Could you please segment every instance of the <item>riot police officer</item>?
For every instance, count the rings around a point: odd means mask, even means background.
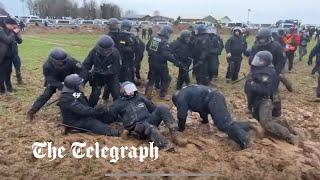
[[[64,49],[60,48],[55,48],[53,49],[52,49],[47,60],[46,61],[43,66],[43,72],[45,81],[44,85],[45,89],[42,95],[39,96],[30,109],[27,114],[28,119],[33,120],[35,114],[51,97],[58,90],[62,91],[64,78],[71,74],[82,74],[83,70],[82,65],[78,61],[71,57],[66,53]]]
[[[219,36],[216,28],[212,26],[211,26],[207,28],[207,31],[209,35],[210,39],[210,55],[211,57],[208,64],[208,68],[209,80],[215,79],[215,81],[218,77],[219,70],[219,66],[220,62],[219,61],[219,57],[224,47],[223,41],[220,36]]]
[[[192,62],[192,55],[190,41],[191,35],[191,31],[187,30],[185,30],[180,33],[180,37],[175,41],[170,44],[172,51],[177,60],[178,61],[182,63],[184,68],[179,68],[179,72],[178,77],[176,88],[177,90],[181,89],[184,83],[187,85],[190,83],[190,79],[188,70]]]
[[[231,139],[232,139],[242,147],[240,148],[247,148],[249,144],[250,140],[250,136],[248,132],[251,128],[249,123],[243,122],[234,122],[227,108],[226,102],[224,96],[216,89],[207,86],[199,85],[190,85],[178,91],[173,95],[172,100],[174,104],[177,108],[177,114],[179,131],[184,131],[187,117],[188,111],[198,112],[204,124],[208,123],[208,114],[210,114],[215,124],[219,130],[224,132],[228,134]]]
[[[83,66],[87,72],[86,77],[90,79],[90,83],[92,90],[89,101],[90,106],[94,107],[98,103],[101,92],[102,87],[107,86],[108,90],[112,95],[114,100],[119,99],[120,86],[119,81],[120,63],[121,59],[119,51],[114,47],[115,43],[111,37],[107,35],[103,35],[105,36],[101,36],[96,45],[90,52],[87,57],[83,63]],[[88,72],[91,71],[91,73]]]
[[[93,108],[88,105],[88,101],[83,92],[83,84],[84,80],[79,75],[75,74],[71,74],[65,78],[64,83],[59,100],[57,104],[60,108],[61,114],[63,119],[63,123],[68,126],[73,127],[77,129],[83,129],[90,132],[97,134],[111,136],[119,136],[119,132],[108,127],[109,123],[105,117],[107,112],[102,108],[98,107]]]
[[[124,82],[121,87],[121,97],[112,104],[109,109],[108,114],[112,121],[116,120],[120,117],[123,123],[124,128],[132,135],[138,138],[146,138],[149,140],[154,142],[157,147],[162,148],[166,148],[168,145],[168,143],[164,136],[160,133],[157,127],[163,122],[169,130],[172,138],[173,142],[179,145],[185,144],[181,138],[179,138],[178,127],[176,122],[170,112],[168,106],[156,106],[149,100],[139,94],[137,89],[135,85],[131,82]]]
[[[274,117],[278,117],[278,114],[273,111],[274,107],[273,103],[275,100],[273,94],[278,92],[278,85],[280,80],[278,75],[272,63],[273,59],[272,54],[268,51],[258,51],[255,55],[251,62],[251,68],[250,73],[247,80],[245,84],[245,93],[250,97],[248,100],[248,107],[250,107],[250,111],[255,119],[257,119],[265,130],[269,133],[278,137],[286,140],[290,143],[294,144],[297,139],[295,135],[291,133],[289,129],[283,125],[284,123],[279,120],[272,119]]]
[[[158,77],[161,81],[160,93],[159,95],[161,99],[170,100],[166,96],[171,80],[167,63],[168,60],[175,64],[176,66],[183,67],[183,65],[178,61],[176,59],[172,53],[170,47],[168,43],[169,38],[172,33],[172,28],[169,26],[163,26],[157,36],[151,38],[148,42],[146,47],[149,57],[149,64],[148,81],[145,93],[148,99],[151,99],[154,85]]]
[[[138,47],[138,42],[137,42],[135,37],[134,36],[130,31],[131,31],[132,25],[131,21],[127,20],[123,20],[121,24],[121,30],[119,36],[119,45],[118,49],[121,55],[122,62],[121,66],[120,75],[120,82],[129,81],[133,82],[134,80],[134,69],[135,65],[134,62],[135,60]]]
[[[226,77],[227,84],[228,83],[232,82],[230,81],[235,81],[238,79],[238,75],[241,67],[242,58],[242,54],[246,53],[247,48],[247,44],[246,40],[242,35],[242,28],[238,27],[235,27],[232,31],[232,37],[228,39],[225,45],[225,47],[227,55],[228,67]]]
[[[210,60],[210,38],[205,25],[201,24],[196,27],[195,34],[196,34],[193,41],[193,51],[195,60],[194,61],[193,65],[194,71],[196,78],[197,84],[206,85],[210,84],[209,83],[208,66],[208,64]]]
[[[273,58],[272,63],[276,71],[276,73],[279,77],[281,81],[282,78],[285,82],[286,79],[281,74],[282,71],[285,65],[285,59],[283,51],[283,49],[279,43],[272,40],[272,34],[270,30],[268,29],[261,29],[258,33],[256,37],[256,41],[254,46],[251,49],[251,51],[249,59],[249,65],[251,65],[251,63],[257,52],[267,50],[265,51],[269,51],[272,54]],[[277,114],[277,116],[281,116],[281,100],[280,96],[279,91],[277,91],[273,93],[273,102],[275,107],[274,110],[274,114]],[[292,87],[290,88],[290,83],[288,82],[286,86],[288,87],[286,88],[291,89],[292,89]],[[278,89],[279,84],[279,80],[276,88]]]

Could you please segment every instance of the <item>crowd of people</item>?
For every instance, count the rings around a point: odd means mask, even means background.
[[[299,33],[296,28],[291,28],[289,32],[282,31],[272,32],[268,29],[259,30],[253,46],[248,49],[245,35],[241,28],[233,28],[231,37],[224,43],[215,27],[201,24],[182,31],[176,40],[168,42],[174,30],[169,26],[163,26],[155,36],[150,36],[147,45],[141,40],[138,33],[132,33],[132,26],[130,21],[124,20],[120,23],[118,19],[111,17],[108,34],[101,36],[82,63],[72,57],[62,48],[53,48],[43,66],[43,74],[45,78],[45,89],[27,112],[28,119],[33,120],[36,113],[46,104],[53,94],[60,92],[58,103],[65,126],[70,131],[90,132],[102,135],[113,136],[120,136],[120,132],[110,127],[113,122],[121,122],[124,128],[131,135],[137,138],[146,138],[162,148],[170,148],[171,144],[159,131],[158,126],[163,122],[169,130],[173,142],[182,147],[188,142],[181,136],[185,128],[188,111],[199,112],[202,124],[209,124],[208,117],[209,113],[215,124],[220,131],[224,132],[242,148],[247,148],[250,144],[250,130],[256,130],[251,123],[243,121],[234,121],[230,114],[224,97],[220,91],[213,87],[212,82],[218,78],[219,70],[219,57],[225,48],[228,65],[226,77],[226,83],[238,82],[243,56],[247,56],[249,60],[250,72],[247,76],[244,89],[247,96],[247,104],[248,110],[267,132],[292,144],[298,143],[298,135],[285,123],[281,119],[282,109],[279,88],[280,82],[284,83],[291,92],[290,83],[284,76],[284,70],[287,59],[289,63],[288,71],[292,72],[295,53],[298,48],[300,61],[307,52],[307,45],[310,40],[309,33],[305,28]],[[19,85],[23,83],[20,70],[20,59],[18,55],[18,44],[23,43],[17,21],[8,17],[0,31],[0,93],[12,92],[11,78],[12,64],[15,66]],[[141,63],[146,49],[148,56],[148,81],[146,85],[144,95],[138,92],[137,86],[141,86]],[[177,109],[177,115],[175,119],[166,105],[156,106],[152,101],[154,88],[159,89],[159,95],[160,99],[173,102]],[[179,72],[177,79],[176,92],[171,96],[167,94],[171,81],[168,65],[168,61],[178,68]],[[308,64],[312,65],[312,58],[317,55],[317,61],[312,73],[320,73],[320,43],[310,53]],[[110,94],[113,98],[113,102],[109,107],[101,106],[98,102],[102,93],[102,100],[108,101]],[[91,93],[88,99],[85,95],[82,88],[88,83],[91,87]],[[194,73],[197,85],[190,85],[189,71]],[[320,97],[320,77],[318,81],[317,97]],[[146,37],[146,32],[142,32],[142,39]]]

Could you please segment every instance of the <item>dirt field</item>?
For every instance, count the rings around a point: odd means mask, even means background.
[[[294,84],[294,92],[290,93],[281,85],[281,92],[283,108],[283,119],[289,123],[301,136],[302,140],[300,144],[296,146],[290,145],[283,141],[267,136],[261,139],[253,137],[251,147],[241,151],[237,145],[220,132],[212,125],[200,125],[198,114],[194,113],[188,117],[186,131],[182,134],[192,142],[185,147],[177,147],[175,153],[161,151],[158,160],[141,163],[136,160],[124,159],[113,165],[107,159],[75,159],[68,156],[62,159],[51,161],[47,159],[37,159],[33,157],[31,147],[33,142],[52,141],[55,146],[63,146],[68,149],[74,141],[91,143],[99,142],[101,146],[138,146],[149,142],[130,138],[126,139],[82,134],[63,135],[62,127],[56,127],[61,120],[58,108],[54,105],[39,111],[35,120],[31,123],[26,120],[26,112],[36,98],[42,91],[43,80],[41,67],[51,48],[55,46],[61,46],[82,62],[100,34],[86,31],[80,32],[65,32],[61,34],[43,30],[33,30],[24,34],[25,41],[23,45],[19,47],[23,65],[23,74],[28,85],[22,86],[16,86],[14,76],[13,80],[17,93],[0,96],[0,179],[86,179],[90,178],[103,179],[106,173],[128,173],[132,172],[147,173],[216,173],[216,178],[227,179],[320,179],[320,103],[309,102],[315,97],[316,79],[310,76],[311,67],[306,65],[307,57],[301,62],[295,61],[294,72],[286,75]],[[222,54],[221,61],[219,80],[213,83],[223,92],[227,100],[230,111],[235,120],[247,120],[252,117],[246,113],[246,100],[243,91],[244,81],[234,85],[226,84],[224,79],[226,68],[225,54]],[[170,67],[173,79],[169,92],[174,92],[177,71],[175,67]],[[243,60],[242,72],[248,72],[247,58]],[[143,74],[145,79],[147,70],[146,57],[143,63]],[[161,131],[169,138],[167,128],[161,127]],[[153,100],[158,104],[168,102],[162,102],[155,96]],[[309,44],[309,49],[314,46],[314,42]],[[207,176],[198,179],[213,179]],[[253,36],[248,40],[252,44]],[[176,114],[174,107],[171,113]],[[224,35],[224,41],[229,36]],[[151,179],[141,177],[136,179]],[[51,100],[57,99],[55,95]],[[145,92],[142,87],[140,92]]]

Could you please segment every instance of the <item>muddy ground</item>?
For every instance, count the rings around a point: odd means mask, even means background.
[[[42,90],[41,64],[45,56],[37,53],[31,58],[24,53],[27,62],[36,62],[34,67],[23,68],[24,77],[28,85],[22,86],[15,86],[18,92],[0,97],[0,179],[86,179],[90,178],[103,179],[106,173],[128,173],[132,172],[147,173],[216,173],[216,178],[227,179],[320,179],[320,104],[311,101],[315,95],[316,79],[310,76],[310,68],[306,64],[306,59],[302,62],[296,61],[294,72],[286,75],[294,84],[294,92],[290,93],[281,85],[281,91],[283,110],[282,119],[288,122],[300,135],[302,140],[299,145],[294,146],[278,139],[268,136],[261,139],[253,137],[251,146],[247,149],[241,151],[238,146],[215,128],[211,120],[210,125],[200,125],[199,116],[195,113],[189,115],[186,130],[183,134],[191,143],[184,147],[176,147],[176,153],[161,151],[159,159],[155,161],[148,160],[143,163],[130,159],[121,160],[115,164],[110,163],[107,159],[87,159],[75,159],[70,156],[57,160],[51,161],[47,158],[37,159],[33,157],[31,147],[33,142],[52,141],[55,146],[63,146],[68,149],[74,141],[91,143],[99,142],[101,146],[138,146],[149,142],[141,141],[130,138],[117,138],[83,134],[63,135],[63,128],[57,126],[61,121],[58,108],[54,105],[44,109],[39,112],[34,122],[29,122],[25,115],[29,107]],[[246,100],[243,91],[244,81],[234,85],[226,84],[224,77],[226,69],[224,54],[221,58],[221,68],[218,82],[213,82],[226,97],[230,111],[235,120],[247,120],[252,118],[246,112]],[[25,34],[28,44],[28,38],[39,35],[44,37],[49,36],[45,31],[33,31]],[[172,106],[171,102],[160,101],[155,94],[153,100],[158,104],[165,103]],[[242,72],[248,72],[247,60],[244,60]],[[168,130],[161,125],[160,130],[169,138]],[[170,93],[174,92],[175,79],[171,84]],[[30,43],[30,48],[37,52],[36,45]],[[146,77],[147,65],[143,70],[144,79]],[[65,45],[74,46],[73,42],[65,42]],[[202,177],[198,179],[212,179],[215,177]],[[150,177],[135,177],[139,179],[150,179]],[[172,113],[176,115],[176,109],[172,108]],[[174,78],[177,71],[171,71]],[[156,179],[163,179],[159,177],[152,177]],[[140,91],[145,91],[141,86]],[[177,179],[186,179],[182,177]],[[15,81],[13,76],[14,86]]]

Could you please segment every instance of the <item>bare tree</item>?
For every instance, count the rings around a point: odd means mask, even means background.
[[[121,16],[121,11],[120,7],[114,4],[108,3],[104,3],[100,6],[101,12],[101,17],[105,19],[108,19],[113,17],[120,18]]]
[[[126,16],[130,16],[138,14],[133,10],[128,10],[126,11],[125,11],[124,15]]]

